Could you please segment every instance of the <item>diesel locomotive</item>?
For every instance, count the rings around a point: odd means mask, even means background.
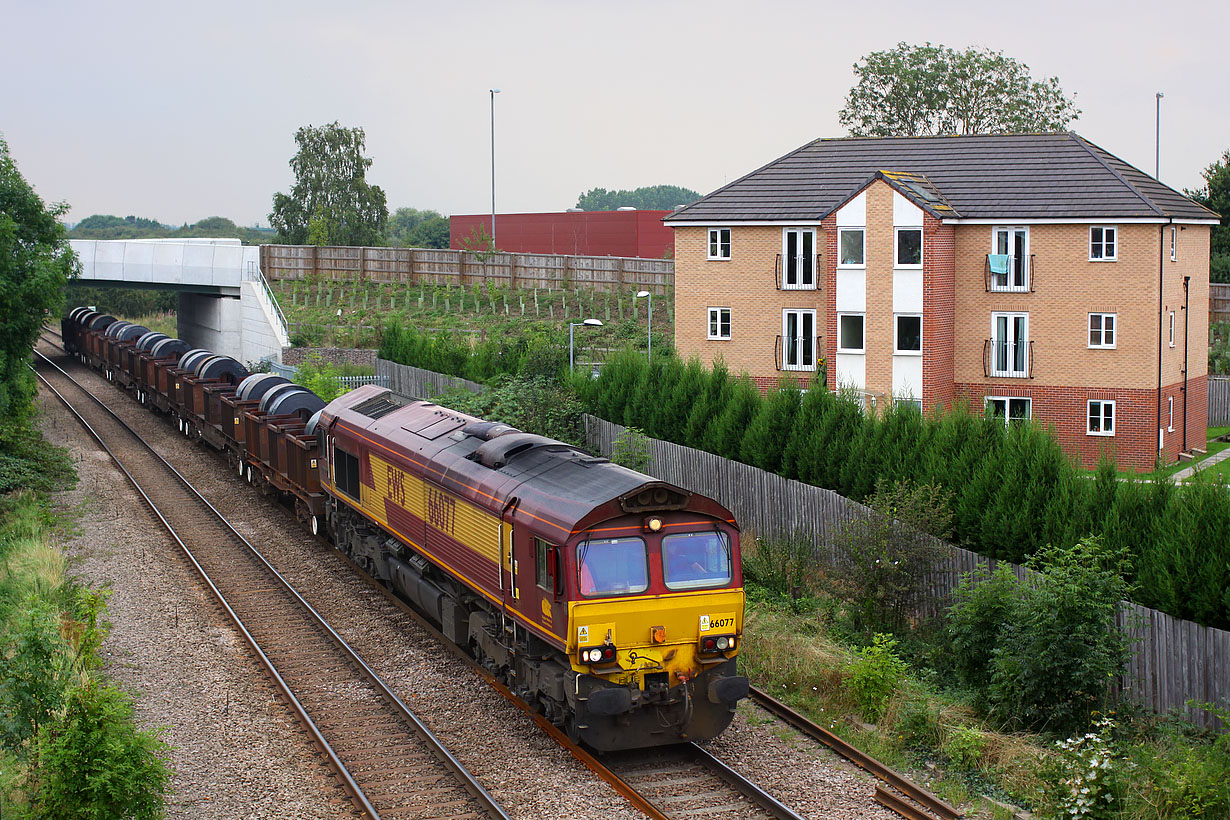
[[[157,338],[80,307],[62,322],[64,346],[155,410],[177,417],[180,431],[226,453],[239,476],[292,504],[301,521],[430,618],[448,639],[466,648],[503,682],[578,741],[600,751],[647,747],[715,737],[729,725],[737,702],[748,695],[748,679],[737,672],[744,608],[738,528],[730,512],[714,501],[594,456],[565,443],[469,416],[429,402],[406,400],[377,385],[362,386],[326,404],[309,391],[271,374],[249,374],[238,362]]]

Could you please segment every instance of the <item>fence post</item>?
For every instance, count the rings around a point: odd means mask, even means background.
[[[312,272],[313,278],[318,277],[319,273],[317,251],[318,253],[318,246],[313,245],[311,248],[311,254]]]
[[[617,292],[621,292],[624,288],[626,280],[626,262],[627,260],[621,257],[618,261],[616,288]]]

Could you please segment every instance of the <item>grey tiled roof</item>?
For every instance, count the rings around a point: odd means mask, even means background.
[[[1207,220],[1217,215],[1076,134],[1052,134],[822,139],[813,141],[664,218],[666,222],[703,220],[707,222],[817,220],[827,216],[881,171],[891,179],[906,175],[921,175],[959,217],[1009,219],[1170,217]]]

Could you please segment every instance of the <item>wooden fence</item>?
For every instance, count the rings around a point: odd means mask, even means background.
[[[394,392],[407,397],[417,399],[430,399],[450,389],[461,388],[477,393],[481,392],[485,389],[483,385],[462,378],[454,377],[423,369],[377,358],[375,365],[375,377],[385,379],[384,383]]]
[[[674,260],[633,258],[507,253],[500,252],[480,254],[466,250],[368,247],[261,245],[259,266],[268,280],[317,278],[460,285],[486,284],[512,288],[589,289],[600,291],[648,290],[657,295],[666,295],[674,285]]]
[[[1225,321],[1230,321],[1230,284],[1222,283],[1209,283],[1210,295],[1209,318],[1210,322]]]
[[[715,499],[730,509],[743,529],[762,537],[778,538],[802,535],[833,552],[837,536],[850,521],[870,514],[869,508],[829,490],[805,484],[699,450],[647,438],[651,461],[647,473]],[[1207,712],[1185,707],[1187,699],[1223,704],[1230,701],[1230,632],[1179,619],[1158,611],[1124,602],[1116,619],[1135,643],[1125,676],[1119,681],[1120,690],[1134,701],[1161,713],[1177,708],[1196,724],[1216,728],[1221,722]],[[963,576],[981,566],[992,570],[998,562],[949,544],[946,556],[932,575],[931,592],[940,600],[947,598]],[[606,456],[625,428],[586,414],[584,422],[589,449]],[[1027,569],[1008,563],[1019,578],[1027,577]]]
[[[1224,376],[1208,376],[1208,412],[1207,425],[1212,426],[1223,426],[1230,425],[1230,377]]]

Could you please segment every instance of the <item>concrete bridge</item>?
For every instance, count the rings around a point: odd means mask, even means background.
[[[243,246],[238,239],[149,239],[141,240],[71,240],[71,245],[82,263],[81,285],[170,290],[178,291],[178,336],[192,346],[209,349],[245,363],[267,360],[280,361],[282,349],[290,344],[286,320],[260,269],[258,246]]]

